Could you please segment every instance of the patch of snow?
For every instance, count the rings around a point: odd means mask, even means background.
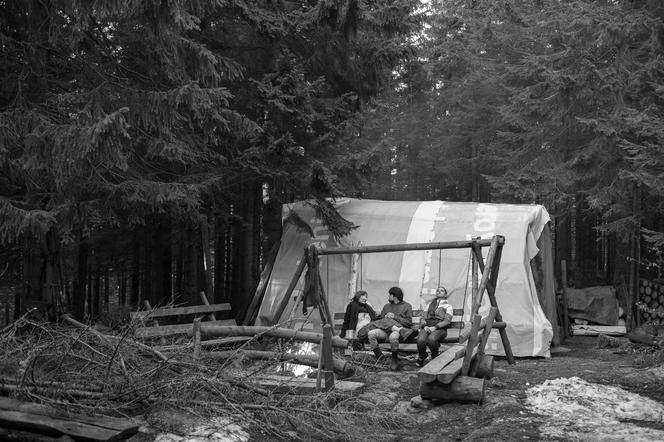
[[[155,442],[247,442],[249,439],[249,434],[238,425],[225,418],[219,417],[215,417],[203,424],[197,426],[192,429],[185,435],[177,435],[170,433],[161,433],[155,438]]]
[[[643,441],[664,440],[664,431],[656,429],[638,426],[638,422],[664,424],[664,405],[645,397],[627,391],[617,387],[591,383],[576,377],[549,380],[526,391],[527,396],[526,403],[529,409],[548,418],[540,428],[541,433],[546,436],[568,440],[598,441],[617,440]],[[626,420],[637,422],[622,422]]]

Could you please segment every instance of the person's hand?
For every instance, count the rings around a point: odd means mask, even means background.
[[[425,327],[424,330],[428,333],[430,333],[434,331],[435,329],[435,327],[429,326]]]
[[[388,312],[385,316],[385,317],[390,318],[394,318],[394,316],[395,316],[393,312]]]
[[[391,330],[395,332],[397,332],[402,328],[396,325],[395,325],[393,326],[392,326]]]

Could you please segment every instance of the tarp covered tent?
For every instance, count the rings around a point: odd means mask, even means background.
[[[342,216],[358,226],[350,235],[337,240],[316,216],[313,208],[304,201],[283,206],[284,220],[293,209],[311,228],[315,236],[290,221],[285,223],[279,251],[267,284],[256,322],[259,326],[287,322],[305,324],[310,328],[320,327],[320,316],[310,309],[304,311],[295,301],[304,283],[303,275],[280,319],[274,316],[307,246],[313,244],[321,248],[457,241],[481,237],[486,240],[498,234],[505,237],[496,291],[497,303],[507,327],[507,332],[514,356],[550,356],[549,349],[557,326],[551,241],[548,224],[549,214],[542,205],[528,205],[465,203],[438,201],[388,201],[349,199],[337,199],[334,206]],[[470,248],[454,249],[321,256],[320,270],[321,280],[332,313],[343,312],[354,291],[360,289],[368,291],[370,302],[378,312],[387,301],[387,290],[393,286],[400,286],[413,309],[425,309],[439,284],[447,287],[453,307],[465,309],[464,321],[469,321],[472,288]],[[498,333],[494,330],[487,344],[487,353],[498,355],[505,354]],[[485,294],[480,313],[486,315],[491,304]],[[483,250],[485,259],[488,251],[486,246]]]

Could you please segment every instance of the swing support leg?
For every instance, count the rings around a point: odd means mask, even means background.
[[[497,281],[503,246],[505,241],[504,236],[494,236],[487,255],[486,266],[479,247],[472,246],[473,252],[478,262],[480,270],[482,271],[482,280],[480,284],[480,301],[485,288],[491,304],[491,306],[497,309],[495,317],[496,322],[503,322],[502,316],[498,308],[495,296],[495,289]],[[503,327],[498,329],[507,359],[509,364],[514,364],[515,362],[510,343],[506,333],[506,329]],[[488,266],[489,272],[484,271]],[[474,309],[473,313],[477,313]],[[478,303],[477,308],[480,308]]]

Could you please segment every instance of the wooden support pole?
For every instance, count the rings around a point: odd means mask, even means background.
[[[502,248],[504,244],[504,237],[500,236],[494,236],[495,241],[497,238],[494,262],[494,268],[491,272],[491,277],[486,286],[487,293],[492,307],[498,307],[496,302],[495,291],[497,284],[499,266],[502,255]],[[515,362],[511,347],[506,331],[505,327],[502,328],[498,327],[501,339],[507,359],[509,364],[514,364]],[[484,274],[485,265],[481,253],[477,256],[480,269]],[[503,323],[502,315],[500,314],[500,310],[498,310],[495,320],[500,323]],[[487,266],[489,265],[487,255]]]
[[[482,271],[482,276],[478,290],[479,293],[477,303],[474,307],[476,309],[471,312],[471,316],[477,314],[485,291],[485,289],[488,293],[487,286],[492,270],[498,244],[498,236],[494,236],[490,247],[487,253],[486,263],[483,269],[480,267]],[[482,256],[480,250],[479,256],[474,253],[479,263],[481,262]]]
[[[323,326],[323,337],[321,350],[323,365],[322,372],[325,382],[324,387],[324,391],[330,391],[334,386],[334,368],[332,342],[332,327],[329,323]]]
[[[420,384],[420,394],[423,399],[436,399],[448,402],[459,402],[481,404],[484,400],[486,385],[485,379],[462,376],[457,376],[450,384],[443,384],[436,382]]]
[[[307,261],[306,256],[306,249],[296,269],[292,279],[275,311],[274,317],[276,323],[278,323],[285,309],[289,302],[291,296],[296,286],[299,281]]]
[[[481,316],[476,314],[472,319],[471,329],[464,357],[461,371],[461,375],[465,376],[468,375],[469,370],[471,361],[473,356],[473,350],[477,344],[478,340],[478,333],[480,328],[480,324],[482,320]]]
[[[494,363],[494,357],[491,355],[486,355],[486,354],[481,357],[477,356],[475,360],[478,361],[476,372],[473,376],[474,377],[490,379],[493,377]]]
[[[333,324],[333,320],[327,299],[327,295],[325,290],[322,284],[322,281],[319,273],[318,277],[320,301],[319,302],[319,307],[321,318],[325,318],[322,324]],[[334,328],[332,328],[332,332],[334,336]]]
[[[203,263],[205,280],[206,292],[212,296],[214,295],[213,279],[212,274],[212,256],[210,248],[208,219],[206,215],[202,214],[199,218],[199,225],[201,236],[201,243],[203,254]]]
[[[476,377],[478,368],[485,354],[485,350],[486,344],[493,326],[495,317],[498,311],[497,307],[491,307],[488,315],[485,320],[486,320],[484,331],[481,338],[480,342],[478,346],[477,356],[473,362],[470,372],[470,376]]]
[[[213,338],[225,336],[249,336],[251,337],[264,336],[310,342],[319,344],[322,337],[322,333],[308,332],[286,328],[282,328],[262,326],[237,326],[207,325],[204,321],[201,325],[201,335],[205,338]],[[350,342],[337,336],[332,336],[332,345],[336,348],[346,348]]]
[[[479,293],[478,278],[478,264],[477,259],[471,251],[472,278],[472,300],[471,313],[469,317],[472,318],[474,313],[478,311],[481,303],[481,294]]]
[[[201,317],[196,317],[193,322],[193,334],[194,342],[193,355],[193,359],[196,360],[200,359],[201,349]]]
[[[459,334],[459,337],[458,344],[462,344],[466,342],[470,336],[471,334],[472,328],[470,327],[466,327],[468,328],[464,328]],[[478,328],[483,329],[485,325],[485,321],[483,317]]]
[[[322,390],[323,367],[323,363],[324,355],[322,350],[324,343],[324,337],[321,338],[319,345],[318,363],[317,367],[316,384],[316,392],[321,392]]]
[[[210,304],[207,297],[205,292],[200,290],[199,295],[204,305],[209,306]],[[216,317],[214,313],[215,312],[212,312],[208,314],[208,318],[213,321],[216,321]]]
[[[331,255],[350,254],[357,253],[361,254],[372,253],[397,252],[404,251],[427,250],[450,249],[466,248],[470,247],[475,242],[482,247],[491,245],[492,240],[473,240],[459,241],[418,243],[386,245],[346,247],[328,248],[318,250],[318,255]]]

